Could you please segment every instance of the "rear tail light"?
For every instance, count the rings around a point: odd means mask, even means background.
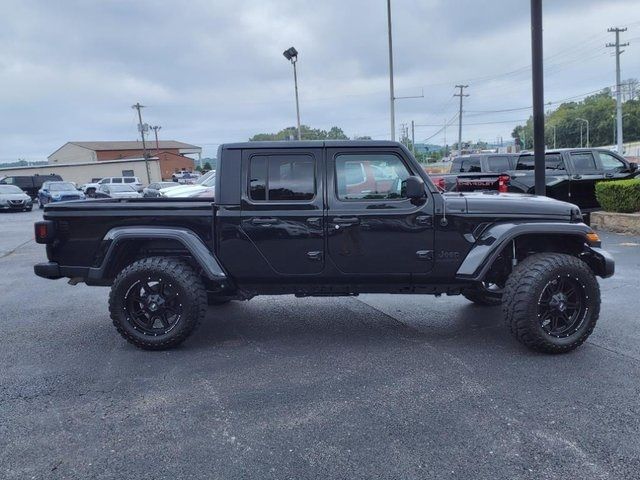
[[[498,180],[498,192],[502,193],[506,193],[508,190],[508,184],[510,180],[510,176],[508,175],[499,175]]]
[[[432,176],[431,178],[434,184],[439,190],[444,192],[446,188],[445,179],[442,177],[436,176]]]
[[[36,222],[34,226],[35,236],[35,241],[38,243],[45,244],[50,243],[53,241],[55,233],[54,230],[54,222],[47,220]]]

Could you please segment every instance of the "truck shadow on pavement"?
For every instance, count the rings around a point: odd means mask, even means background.
[[[184,345],[184,349],[203,349],[215,347],[231,348],[252,345],[257,348],[276,348],[281,349],[307,347],[313,349],[329,347],[341,347],[405,343],[427,343],[434,347],[440,344],[451,346],[483,345],[492,348],[501,346],[524,351],[512,338],[502,322],[502,314],[499,307],[480,307],[473,305],[457,305],[453,308],[426,310],[422,319],[404,318],[399,319],[355,299],[295,299],[291,297],[263,297],[246,302],[232,302],[226,305],[209,308],[206,318],[193,336]]]

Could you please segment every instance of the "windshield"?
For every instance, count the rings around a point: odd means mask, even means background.
[[[111,192],[136,192],[136,191],[133,186],[129,185],[115,185],[111,184],[109,188]]]
[[[67,191],[76,190],[76,188],[72,183],[68,182],[62,182],[58,183],[50,183],[47,188],[51,191]]]
[[[196,183],[202,185],[208,186],[209,185],[204,182],[206,182],[211,178],[215,177],[215,170],[212,170],[203,175]]]
[[[21,189],[15,186],[9,185],[0,185],[0,194],[15,194],[24,193]]]

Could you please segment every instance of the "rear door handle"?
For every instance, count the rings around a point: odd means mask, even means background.
[[[354,225],[359,223],[360,221],[358,217],[336,217],[332,219],[333,223],[341,225]]]
[[[572,178],[575,179],[581,179],[582,177],[582,175],[576,174],[575,176],[574,174]]]
[[[428,215],[418,215],[415,220],[416,225],[427,226],[432,226],[432,217]]]
[[[318,227],[322,225],[322,218],[320,217],[310,217],[312,218],[307,218],[306,223],[312,226]]]
[[[266,226],[271,225],[277,223],[278,220],[275,218],[254,218],[251,220],[251,224],[256,225],[261,225]]]

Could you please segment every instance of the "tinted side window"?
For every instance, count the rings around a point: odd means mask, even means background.
[[[159,189],[159,184],[155,183],[153,183],[148,186],[149,189],[153,189],[155,190]]]
[[[267,171],[268,157],[264,156],[255,156],[251,158],[249,177],[249,195],[252,200],[266,200]]]
[[[565,169],[564,162],[562,158],[561,154],[555,153],[550,154],[545,154],[545,169],[552,170],[559,170],[564,171]],[[534,163],[535,163],[533,155],[527,155],[519,157],[516,167],[516,170],[534,170]]]
[[[571,153],[571,159],[573,163],[575,171],[578,173],[591,173],[598,172],[598,169],[596,165],[595,160],[591,152],[578,152],[574,153]]]
[[[118,177],[115,177],[111,179],[111,183],[118,184],[119,184],[123,183],[123,179]]]
[[[252,200],[283,201],[307,201],[313,199],[316,190],[315,183],[315,163],[312,157],[303,155],[284,155],[280,156],[255,156],[251,158],[249,177],[249,195]]]
[[[489,171],[492,172],[499,173],[511,169],[510,163],[509,161],[509,157],[505,156],[489,156],[488,159],[488,163]]]
[[[124,179],[124,183],[133,183],[135,182],[135,178],[133,177],[125,177]]]
[[[480,173],[481,171],[480,158],[476,157],[469,157],[471,158],[466,158],[462,160],[462,166],[461,164],[460,172],[476,173]]]
[[[603,152],[598,152],[599,157],[604,170],[604,171],[609,172],[624,172],[628,169],[624,162],[609,153]]]
[[[395,199],[404,198],[404,182],[410,174],[407,168],[399,157],[389,154],[342,154],[335,157],[337,197],[341,200],[364,200]]]

